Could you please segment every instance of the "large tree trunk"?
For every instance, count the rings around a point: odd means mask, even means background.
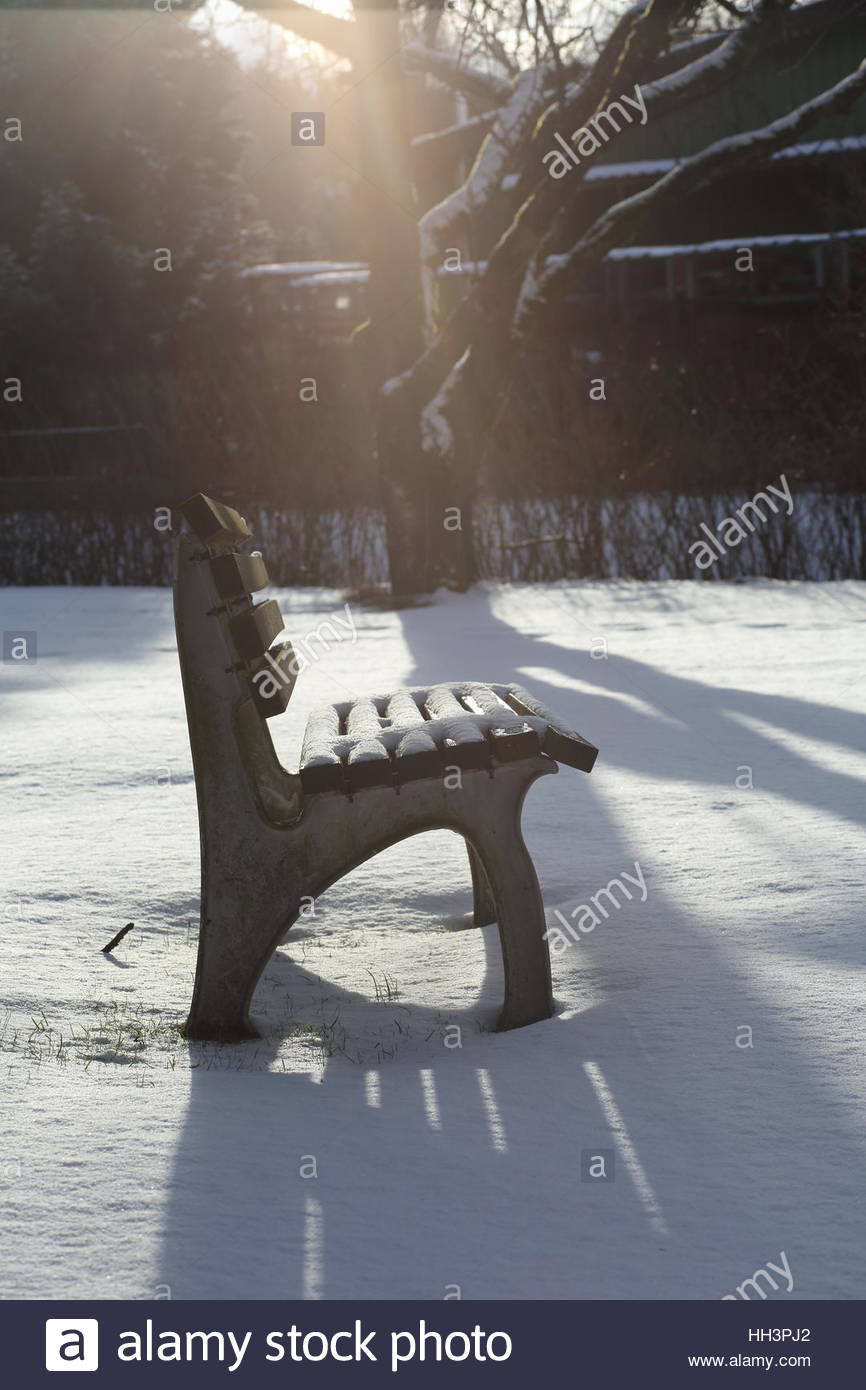
[[[383,486],[392,591],[399,598],[430,592],[440,586],[463,590],[475,579],[472,551],[472,496],[474,472],[481,445],[463,408],[455,409],[447,421],[453,443],[450,448],[437,448],[423,428],[424,403],[412,389],[382,394],[380,398],[377,428],[377,450]]]
[[[370,267],[368,324],[355,338],[375,397],[376,447],[386,525],[390,575],[393,592],[402,597],[429,590],[447,578],[440,570],[437,542],[437,472],[422,447],[419,405],[406,399],[411,393],[382,393],[381,383],[400,374],[415,362],[424,348],[423,304],[416,197],[412,176],[407,84],[402,62],[397,0],[354,0],[357,31],[357,54],[354,65],[358,96],[363,178],[360,191]]]
[[[376,420],[376,446],[386,526],[390,581],[394,598],[403,598],[429,591],[436,585],[435,566],[430,563],[430,522],[435,503],[427,494],[427,485],[434,481],[423,454],[418,408],[402,393],[379,396]]]

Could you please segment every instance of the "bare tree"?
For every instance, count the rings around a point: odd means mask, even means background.
[[[393,591],[404,596],[444,583],[462,586],[473,579],[471,511],[477,472],[493,427],[507,407],[510,380],[564,296],[614,247],[631,242],[648,213],[789,144],[821,118],[848,109],[866,89],[866,63],[825,92],[762,128],[719,139],[599,215],[586,212],[585,179],[607,115],[628,92],[642,105],[642,124],[682,109],[734,78],[760,47],[776,37],[793,7],[792,0],[766,0],[717,6],[702,0],[639,0],[616,17],[601,12],[583,29],[569,21],[569,5],[536,0],[480,0],[466,20],[456,19],[447,3],[401,8],[399,0],[353,0],[354,20],[338,20],[295,2],[272,16],[281,23],[351,62],[360,102],[361,183],[370,266],[370,320],[356,338],[376,401],[377,444]],[[456,93],[458,118],[442,129],[411,140],[407,118],[407,74],[420,72]],[[448,317],[441,312],[437,287],[445,253],[477,239],[479,227],[504,227],[487,246],[471,245],[475,271],[468,291]],[[422,162],[445,150],[466,173],[443,201],[419,209],[415,191]],[[672,41],[710,16],[722,17],[718,41],[693,56],[688,44],[676,49]],[[575,166],[555,167],[571,140],[587,153]]]

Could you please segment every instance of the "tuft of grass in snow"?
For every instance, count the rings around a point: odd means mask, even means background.
[[[376,1002],[383,1003],[389,1003],[397,1001],[401,995],[395,979],[386,973],[382,975],[381,982],[372,971],[366,970],[373,982]]]
[[[329,1022],[324,1021],[320,1024],[301,1024],[292,1030],[292,1036],[311,1046],[317,1054],[320,1063],[336,1055],[342,1055],[353,1061],[347,1050],[347,1035],[338,1014]]]
[[[182,1047],[181,1023],[178,1019],[140,1007],[136,1008],[112,1002],[99,1007],[99,1017],[91,1023],[61,1027],[51,1023],[43,1010],[29,1020],[29,1024],[13,1027],[8,1013],[0,1027],[0,1051],[37,1064],[48,1062],[82,1062],[87,1068],[94,1062],[129,1064],[142,1063],[146,1050],[171,1051]],[[165,1062],[174,1069],[176,1056]]]

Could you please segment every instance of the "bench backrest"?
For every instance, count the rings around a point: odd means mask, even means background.
[[[291,820],[300,812],[300,778],[286,771],[277,759],[266,721],[287,708],[297,675],[297,662],[289,641],[276,641],[285,626],[279,606],[273,598],[257,602],[253,596],[270,582],[262,555],[247,550],[252,534],[237,510],[197,493],[179,508],[191,530],[178,539],[175,587],[176,629],[201,815],[207,816],[210,803],[224,797],[229,804],[246,798],[251,789],[258,804],[272,820]]]
[[[290,641],[274,642],[284,630],[283,616],[276,600],[255,601],[253,596],[268,585],[269,577],[261,552],[246,553],[239,548],[252,540],[252,534],[243,519],[235,509],[198,493],[180,507],[181,512],[207,553],[204,559],[225,618],[231,653],[237,673],[249,681],[250,692],[260,713],[267,719],[284,712],[290,700],[297,674],[297,662]]]

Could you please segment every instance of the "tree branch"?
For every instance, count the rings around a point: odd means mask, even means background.
[[[295,0],[280,0],[280,7],[272,12],[263,8],[256,0],[235,0],[241,7],[285,28],[303,38],[319,44],[342,57],[353,59],[356,54],[357,37],[354,22],[333,17]]]
[[[763,128],[721,139],[680,164],[649,187],[609,208],[563,257],[552,257],[538,277],[535,290],[522,296],[515,317],[515,330],[521,338],[529,331],[535,318],[558,290],[615,246],[627,242],[648,210],[655,205],[685,196],[725,174],[752,162],[766,157],[794,142],[801,133],[818,120],[848,108],[866,92],[866,64],[866,59],[854,72],[826,91]]]
[[[497,114],[493,127],[485,139],[465,183],[422,216],[420,224],[423,260],[428,266],[434,264],[449,232],[460,218],[469,216],[488,201],[499,189],[507,164],[526,140],[537,117],[539,105],[546,99],[543,88],[544,74],[538,69],[530,69],[517,79],[509,100]]]
[[[423,71],[446,85],[486,102],[493,102],[498,105],[507,100],[511,92],[511,79],[467,65],[461,55],[429,48],[422,43],[416,41],[406,44],[403,50],[403,61],[407,70]]]
[[[385,385],[386,393],[407,391],[420,402],[430,398],[455,362],[469,346],[474,351],[483,345],[485,338],[511,322],[516,342],[521,342],[532,328],[523,320],[529,311],[534,320],[566,274],[561,265],[551,278],[538,252],[561,205],[561,184],[542,174],[491,253],[482,276],[412,367]],[[644,89],[654,103],[654,113],[659,116],[720,86],[787,8],[773,0],[766,0],[752,19],[718,48]],[[776,140],[771,149],[781,148],[827,108],[823,96],[773,125]],[[643,0],[618,23],[601,57],[605,70],[605,86],[635,20],[644,12]],[[580,244],[587,264],[600,258],[615,242],[623,239],[626,217],[591,258],[583,237]],[[659,182],[683,191],[689,177],[680,166]],[[729,168],[768,151],[763,141],[759,148],[731,154]],[[844,103],[848,89],[844,83],[825,96]],[[657,183],[634,198],[644,200],[658,187]],[[612,208],[590,231],[595,231],[617,210]],[[706,180],[716,176],[709,163],[703,167]],[[635,204],[634,225],[642,214],[643,203]],[[596,92],[600,89],[595,80],[585,85]],[[856,74],[846,81],[856,84],[863,80]],[[736,146],[751,137],[733,137]],[[753,132],[757,140],[766,133]],[[717,150],[717,144],[703,154]]]
[[[734,66],[764,44],[780,24],[786,9],[762,0],[741,26],[708,52],[653,82],[642,85],[641,90],[647,109],[647,119],[667,116],[687,104],[708,94],[728,79]]]
[[[724,84],[734,72],[768,37],[779,24],[783,11],[771,0],[761,0],[745,24],[709,52],[653,82],[641,85],[640,92],[647,114],[647,121],[664,117],[704,97]],[[527,277],[534,278],[553,248],[562,244],[563,231],[582,198],[585,175],[590,164],[585,163],[580,173],[569,180],[570,194],[549,219],[547,232],[538,245]],[[520,294],[532,289],[527,282]],[[604,96],[597,106],[603,105]]]
[[[447,159],[455,149],[458,153],[464,153],[463,148],[464,142],[471,141],[476,137],[483,137],[495,122],[499,114],[498,110],[491,110],[442,129],[414,137],[411,142],[413,151],[423,154],[434,154]]]
[[[482,279],[462,301],[414,365],[385,384],[384,391],[389,395],[406,391],[420,401],[427,400],[438,388],[453,363],[484,329],[485,319],[491,315],[508,326],[526,269],[557,211],[562,198],[559,185],[545,173],[540,175],[507,229],[494,248]],[[614,26],[591,72],[575,91],[582,97],[586,108],[584,120],[595,110],[635,25],[653,0],[638,0]],[[539,130],[549,118],[554,105],[540,118],[531,146],[536,147]]]
[[[280,8],[273,11],[263,8],[260,0],[236,0],[243,8],[285,28],[303,38],[319,44],[340,56],[353,61],[358,58],[358,42],[357,27],[354,22],[333,17],[295,0],[281,0]],[[404,45],[402,52],[405,69],[425,72],[454,89],[488,102],[502,103],[510,95],[511,80],[464,64],[460,55],[435,49],[419,40]]]

